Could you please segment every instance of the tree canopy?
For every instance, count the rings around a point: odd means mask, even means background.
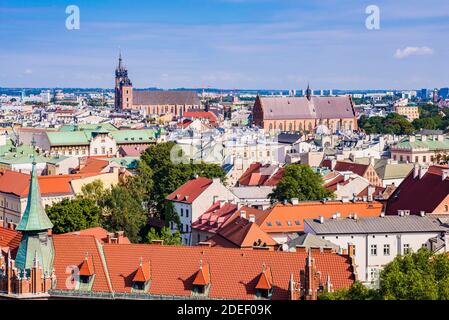
[[[430,251],[426,248],[422,248],[415,253],[409,253],[405,255],[396,257],[391,263],[387,264],[380,274],[380,284],[378,289],[368,289],[358,282],[348,289],[338,290],[332,293],[325,293],[320,295],[320,299],[327,300],[368,300],[372,299],[391,300],[449,300],[449,258],[447,253],[436,254]]]
[[[414,126],[405,117],[393,112],[389,114],[385,117],[374,116],[369,118],[364,115],[361,116],[358,122],[359,127],[364,130],[368,134],[388,134],[403,135],[412,134],[415,130]]]
[[[65,199],[62,201],[54,204],[46,209],[46,212],[49,218],[52,222],[54,226],[52,231],[56,234],[72,232],[89,228],[100,226],[101,210],[92,199],[84,198],[76,198],[74,199]]]
[[[155,228],[151,228],[147,236],[147,241],[150,242],[153,240],[162,240],[164,241],[164,245],[181,245],[181,234],[178,229],[172,233],[170,229],[168,227],[164,227],[158,232]]]
[[[285,167],[283,176],[270,195],[271,201],[280,201],[289,200],[293,198],[298,198],[299,201],[316,200],[320,200],[324,198],[333,197],[333,193],[323,187],[323,181],[321,175],[313,171],[310,166],[303,164],[287,164]]]

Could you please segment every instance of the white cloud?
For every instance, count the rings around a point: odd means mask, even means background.
[[[397,49],[394,56],[397,59],[404,59],[410,57],[408,56],[417,55],[431,55],[435,52],[434,51],[433,49],[425,46],[421,47],[407,47],[403,49]]]
[[[26,69],[24,72],[25,75],[30,75],[34,72],[30,69]]]

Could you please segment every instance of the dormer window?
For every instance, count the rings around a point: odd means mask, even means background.
[[[135,272],[134,276],[132,280],[132,292],[141,293],[145,293],[149,291],[151,280],[151,270],[150,263],[149,261],[145,263],[143,262],[141,257],[141,261],[140,264],[138,268]]]
[[[95,277],[95,272],[93,264],[92,257],[87,255],[85,259],[79,267],[79,284],[78,289],[82,291],[90,291],[92,287]]]
[[[210,271],[209,264],[205,264],[204,266],[201,260],[200,265],[200,270],[196,273],[192,286],[192,296],[208,296],[211,284],[210,277]]]
[[[262,272],[259,277],[258,281],[256,285],[255,290],[256,299],[271,299],[273,291],[273,281],[272,277],[271,268],[270,267],[266,267],[264,263],[262,270]]]

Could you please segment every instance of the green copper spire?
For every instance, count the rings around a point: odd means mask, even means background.
[[[52,229],[53,225],[47,215],[43,206],[39,188],[35,157],[33,157],[33,162],[28,197],[27,207],[16,230],[21,231],[22,235],[21,242],[16,257],[16,267],[20,270],[28,270],[32,268],[34,264],[39,264],[45,273],[51,273],[54,254],[52,240],[48,235],[48,230]]]
[[[19,224],[16,229],[19,231],[38,231],[51,229],[53,225],[47,215],[43,206],[39,187],[35,161],[33,158],[33,163],[30,183],[28,197],[27,206]]]

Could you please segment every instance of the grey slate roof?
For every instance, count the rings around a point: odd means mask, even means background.
[[[348,218],[342,219],[324,219],[324,223],[321,224],[318,219],[308,219],[304,222],[308,224],[315,234],[354,234],[393,233],[429,232],[443,232],[449,229],[441,226],[435,218],[416,216],[418,215],[402,216],[366,217],[358,218],[357,220]]]
[[[287,244],[289,248],[293,248],[297,246],[302,246],[308,249],[309,248],[331,248],[335,251],[339,251],[339,246],[331,242],[332,241],[325,240],[315,235],[311,234],[302,234],[297,237],[287,242]]]
[[[354,118],[355,115],[352,103],[349,96],[328,97],[312,96],[310,101],[305,97],[259,97],[264,114],[264,118],[268,120],[285,119],[323,119],[346,118]]]
[[[290,144],[296,143],[301,137],[301,135],[296,133],[280,133],[277,137],[277,139],[279,143]]]
[[[196,92],[192,91],[156,91],[146,90],[142,91],[138,90],[133,90],[133,104],[136,105],[192,105],[196,106],[201,104],[200,100]]]

